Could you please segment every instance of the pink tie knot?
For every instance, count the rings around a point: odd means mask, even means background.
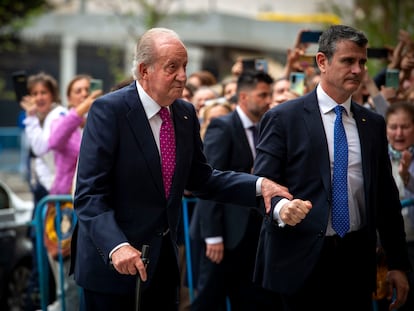
[[[160,118],[161,118],[163,122],[169,122],[171,121],[170,114],[168,108],[164,107],[162,107],[159,111]]]

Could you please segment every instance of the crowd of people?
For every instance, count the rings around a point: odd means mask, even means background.
[[[230,303],[231,311],[278,310],[371,310],[375,302],[381,310],[412,310],[414,306],[414,204],[401,208],[400,201],[414,198],[414,41],[408,32],[400,30],[398,43],[378,73],[370,74],[367,67],[368,38],[361,32],[348,26],[330,26],[321,34],[317,50],[309,62],[308,43],[302,43],[300,31],[292,48],[287,51],[285,66],[278,77],[261,70],[245,70],[242,58],[236,59],[229,75],[220,80],[207,70],[186,74],[187,49],[174,31],[158,27],[147,31],[137,42],[131,77],[104,94],[102,90],[90,91],[90,75],[78,75],[68,84],[66,102],[60,103],[57,81],[47,73],[38,73],[28,78],[29,95],[23,98],[21,106],[27,114],[24,122],[28,145],[30,183],[35,203],[48,194],[73,194],[78,222],[73,230],[72,246],[64,265],[67,292],[66,310],[131,310],[136,303],[136,277],[142,279],[141,310],[224,311]],[[190,227],[192,271],[185,271],[183,243],[180,206],[183,197],[198,197],[191,209]],[[344,187],[337,190],[335,164],[339,163],[335,138],[340,118],[347,141]],[[384,253],[387,267],[388,294],[380,299],[376,296],[378,249]],[[346,226],[343,235],[336,227],[336,196],[337,192],[346,206]],[[193,302],[186,291],[185,273],[193,273],[195,294]],[[49,251],[49,262],[57,285],[59,281],[56,256]],[[388,85],[388,71],[398,71],[398,87]],[[59,287],[47,310],[60,310]],[[301,92],[292,86],[296,72],[304,76]],[[150,245],[149,264],[143,264],[141,249],[144,244]],[[39,301],[28,299],[28,311],[39,309]],[[31,283],[36,284],[37,272],[34,267]],[[35,285],[26,297],[34,298]],[[172,123],[172,133],[163,132]],[[167,110],[167,119],[158,111]],[[170,169],[169,182],[163,181]]]
[[[90,76],[81,74],[75,77],[70,81],[67,87],[66,106],[60,102],[58,84],[54,77],[44,72],[41,72],[28,77],[28,95],[22,99],[21,104],[26,116],[23,121],[27,143],[28,157],[27,162],[29,175],[28,179],[35,205],[48,194],[72,194],[75,173],[82,135],[82,130],[86,120],[86,116],[94,100],[103,93],[101,89],[90,92]],[[54,250],[51,242],[48,254],[49,263],[53,276],[56,292],[52,297],[57,298],[50,302],[49,310],[61,310],[59,268],[56,251]],[[39,296],[36,292],[38,288],[38,273],[35,261],[33,268],[26,305],[28,310],[37,310],[40,306]],[[65,278],[65,289],[67,310],[79,310],[79,305],[77,287],[72,278]],[[65,276],[69,270],[69,260],[65,259]],[[70,256],[70,243],[66,248],[65,258]],[[31,235],[35,245],[36,237],[34,231]],[[53,212],[54,207],[50,206],[48,212]],[[57,249],[57,239],[54,243],[55,249]],[[35,252],[32,258],[36,258]]]

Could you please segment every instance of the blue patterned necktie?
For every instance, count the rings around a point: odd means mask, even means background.
[[[333,169],[332,192],[332,227],[339,236],[343,237],[348,232],[349,228],[348,192],[347,180],[348,160],[348,147],[346,135],[342,120],[342,113],[346,109],[342,106],[338,104],[335,108],[336,118],[334,126],[334,162]]]

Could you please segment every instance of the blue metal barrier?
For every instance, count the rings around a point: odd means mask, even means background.
[[[187,280],[188,284],[189,292],[190,303],[192,303],[194,296],[194,288],[192,271],[191,248],[190,242],[189,225],[189,218],[188,203],[192,203],[196,202],[197,198],[187,198],[183,197],[182,201],[183,221],[184,232],[185,246],[186,262]]]
[[[414,198],[407,198],[409,199],[405,199],[401,200],[401,204],[403,208],[407,207],[412,206],[414,205]]]
[[[184,230],[185,248],[186,259],[187,279],[189,291],[190,305],[194,299],[194,290],[193,277],[192,266],[191,249],[189,227],[189,217],[188,204],[197,202],[198,198],[189,198],[183,197],[182,201],[183,223]],[[226,311],[231,311],[230,299],[226,296]]]
[[[73,202],[73,199],[71,195],[48,195],[40,200],[35,209],[35,215],[33,221],[30,223],[35,227],[36,235],[36,252],[39,275],[39,283],[41,299],[41,306],[43,311],[47,311],[47,306],[49,299],[48,295],[49,291],[49,274],[48,265],[49,263],[46,249],[44,243],[44,232],[45,226],[44,226],[47,210],[49,203],[53,203],[56,209],[56,217],[55,224],[60,224],[62,219],[61,206],[62,203]],[[66,310],[65,298],[64,279],[63,260],[62,251],[58,252],[59,272],[59,283],[55,286],[60,286],[62,311]],[[62,235],[60,225],[55,226],[58,239],[58,248],[61,249]],[[72,214],[75,223],[77,219],[75,212]]]

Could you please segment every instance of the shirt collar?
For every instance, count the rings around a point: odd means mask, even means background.
[[[253,125],[255,125],[248,117],[239,106],[236,106],[236,110],[241,120],[243,127],[246,129],[250,128]]]
[[[320,109],[323,114],[329,113],[331,111],[339,104],[340,104],[344,107],[346,111],[348,116],[350,116],[351,96],[344,102],[342,103],[336,103],[322,88],[319,83],[316,90],[318,101]]]
[[[147,118],[150,119],[156,115],[159,111],[161,107],[161,106],[154,101],[145,91],[137,80],[136,79],[136,84],[138,93],[144,108]]]

